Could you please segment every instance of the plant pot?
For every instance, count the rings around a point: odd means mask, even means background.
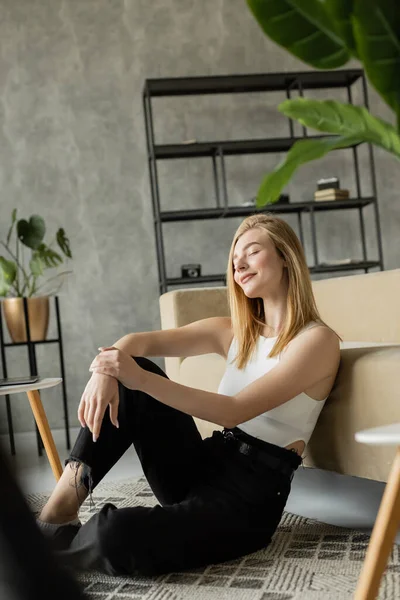
[[[27,298],[29,324],[31,341],[44,341],[47,335],[49,322],[49,296]],[[7,298],[3,299],[3,307],[4,315],[10,336],[13,342],[27,342],[27,334],[25,320],[23,298]]]

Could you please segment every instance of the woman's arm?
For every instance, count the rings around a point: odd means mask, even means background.
[[[143,391],[161,402],[186,414],[206,420],[224,427],[228,427],[232,420],[233,397],[204,391],[176,383],[164,377],[141,368],[135,360],[125,352],[114,347],[105,349],[91,364],[90,371],[110,376],[116,379],[129,389]],[[85,421],[96,438],[98,433],[108,398],[100,403],[95,389],[86,402],[85,415]],[[97,415],[96,419],[91,418],[87,419],[86,415]]]
[[[179,384],[154,373],[147,371],[143,371],[140,384],[140,389],[163,403],[191,416],[199,418],[221,426],[229,428],[232,421],[233,397],[216,393],[208,392]]]
[[[227,347],[232,334],[231,319],[227,317],[211,317],[194,322],[178,328],[149,332],[132,333],[120,338],[112,347],[102,348],[102,352],[93,361],[89,370],[114,377],[127,387],[144,391],[161,402],[192,416],[226,427],[231,421],[232,397],[208,392],[178,384],[166,378],[140,368],[131,357],[168,356],[176,357],[193,356],[210,353],[216,353],[226,358]]]
[[[224,356],[226,332],[231,329],[231,319],[227,317],[213,317],[196,321],[181,327],[164,330],[159,330],[148,332],[131,333],[119,339],[113,346],[125,352],[131,356],[156,357],[181,357],[194,356],[211,353],[216,353]]]

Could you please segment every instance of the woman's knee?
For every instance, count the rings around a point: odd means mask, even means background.
[[[155,363],[149,359],[145,357],[138,357],[132,356],[132,357],[137,363],[140,367],[147,371],[155,373],[162,376],[166,378],[168,378],[168,377],[162,369]]]

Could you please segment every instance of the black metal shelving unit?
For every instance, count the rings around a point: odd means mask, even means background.
[[[8,377],[8,373],[5,350],[12,347],[27,346],[30,371],[30,375],[39,375],[37,367],[36,352],[36,344],[58,344],[59,348],[60,371],[61,371],[65,432],[67,450],[71,447],[70,443],[69,422],[64,362],[63,343],[58,296],[53,296],[54,298],[57,327],[58,337],[51,339],[36,341],[31,341],[31,332],[29,318],[27,298],[23,297],[24,313],[27,336],[27,342],[15,342],[5,343],[4,338],[3,317],[2,302],[0,306],[0,350],[2,363],[3,377]],[[10,445],[12,455],[16,455],[10,395],[5,395]],[[37,426],[36,427],[37,443],[39,456],[42,456],[43,446]]]
[[[172,96],[283,91],[289,99],[295,89],[301,97],[305,90],[337,88],[346,88],[348,101],[352,103],[352,85],[361,79],[364,104],[368,108],[368,93],[364,73],[359,68],[335,71],[319,71],[179,78],[147,79],[144,86],[143,99],[151,191],[156,241],[160,295],[168,290],[168,286],[216,282],[226,283],[226,274],[213,274],[192,278],[168,278],[166,268],[162,224],[168,222],[187,221],[241,217],[260,212],[275,212],[281,214],[297,213],[299,237],[304,247],[303,220],[304,212],[310,216],[312,249],[315,264],[309,267],[311,273],[332,273],[346,271],[363,270],[367,273],[372,268],[384,268],[374,160],[372,146],[368,145],[372,190],[372,196],[362,197],[357,143],[351,148],[356,182],[356,197],[350,199],[325,202],[281,202],[258,209],[254,206],[229,206],[224,156],[281,152],[289,150],[298,139],[313,139],[328,136],[309,136],[303,126],[303,136],[294,136],[293,120],[288,119],[289,135],[281,138],[211,141],[177,144],[156,144],[154,134],[152,97]],[[208,157],[212,160],[215,189],[216,208],[165,211],[161,210],[157,166],[157,160]],[[316,237],[316,227],[315,212],[358,209],[363,258],[357,262],[339,265],[325,265],[319,261]],[[374,211],[378,251],[378,260],[369,260],[367,256],[363,208],[372,204]]]

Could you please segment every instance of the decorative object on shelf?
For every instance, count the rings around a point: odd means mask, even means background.
[[[342,200],[350,198],[349,190],[345,189],[333,188],[328,188],[326,189],[318,190],[314,192],[314,199],[317,201],[323,201]]]
[[[28,311],[31,330],[31,341],[38,341],[46,339],[49,320],[49,296],[57,293],[64,282],[64,277],[73,271],[66,271],[59,273],[37,287],[37,282],[47,269],[56,267],[63,263],[63,256],[50,247],[56,241],[64,255],[68,258],[72,258],[69,241],[65,234],[64,229],[60,228],[57,232],[54,240],[47,246],[43,241],[46,231],[44,219],[38,215],[32,215],[28,221],[21,219],[17,221],[17,208],[12,211],[11,225],[8,232],[6,242],[0,241],[2,245],[13,260],[9,260],[0,255],[0,297],[4,298],[3,302],[4,316],[12,342],[27,342],[27,335],[22,298],[26,297],[28,301]],[[31,250],[31,257],[29,263],[29,272],[25,267],[19,242]],[[58,278],[59,284],[55,290],[37,295],[50,282],[54,283]],[[11,251],[10,242],[14,227],[16,232],[15,254]]]
[[[186,264],[181,266],[181,277],[184,278],[197,278],[201,276],[201,264]]]
[[[343,259],[335,260],[331,260],[325,261],[320,263],[321,266],[335,266],[351,264],[358,264],[363,262],[363,260],[361,259],[347,258]]]
[[[27,333],[24,315],[23,298],[8,298],[3,300],[3,312],[11,340],[16,343],[27,342]],[[27,298],[29,320],[31,324],[31,341],[37,341],[46,340],[49,322],[49,296],[44,296],[36,298]]]
[[[331,177],[329,178],[322,178],[317,181],[317,188],[318,190],[335,188],[336,189],[340,188],[339,178],[335,177]]]
[[[289,3],[278,0],[263,2],[256,0],[247,0],[250,9],[264,32],[270,39],[307,64],[318,70],[340,69],[351,59],[356,58],[360,61],[371,84],[395,114],[396,126],[372,115],[365,107],[352,105],[351,92],[348,87],[348,104],[330,100],[321,101],[302,97],[286,100],[278,106],[279,111],[289,118],[297,120],[303,127],[304,132],[309,128],[329,135],[297,141],[291,148],[286,157],[273,171],[264,177],[257,195],[257,202],[260,207],[275,202],[298,168],[305,163],[321,158],[333,150],[352,147],[363,142],[379,146],[400,160],[400,111],[399,42],[400,6],[398,1],[377,2],[373,0],[361,2],[290,2],[290,18],[287,18]],[[298,86],[300,96],[304,95],[301,81]],[[364,95],[366,95],[366,86],[364,81]],[[294,79],[292,89],[297,84]]]
[[[289,202],[289,196],[285,194],[281,194],[276,204],[288,204]],[[254,206],[257,211],[256,202],[257,198],[253,197],[250,201],[247,201],[239,205],[245,207],[251,206]]]

